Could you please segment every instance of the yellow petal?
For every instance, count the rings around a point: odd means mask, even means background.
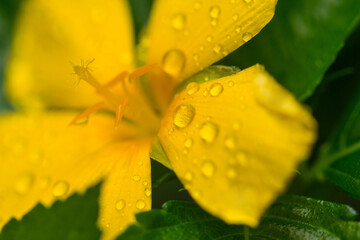
[[[105,115],[97,115],[92,117],[86,125],[67,126],[74,116],[74,112],[49,112],[45,114],[14,114],[0,117],[0,131],[2,135],[0,142],[0,229],[12,217],[19,219],[30,210],[39,202],[49,207],[55,200],[65,198],[76,192],[84,192],[87,188],[105,178],[102,188],[100,207],[101,215],[100,224],[104,229],[105,238],[117,233],[123,226],[133,219],[132,213],[136,211],[136,201],[142,198],[145,202],[144,208],[148,209],[151,203],[144,192],[146,188],[142,183],[132,183],[134,174],[138,174],[142,180],[148,181],[148,188],[150,188],[150,169],[149,157],[145,153],[145,147],[149,152],[150,140],[147,144],[143,141],[129,142],[119,142],[122,137],[127,137],[131,135],[122,135],[123,131],[118,132],[114,131],[114,119]],[[133,207],[126,207],[122,212],[114,200],[118,197],[124,200],[127,204],[132,203]],[[105,222],[111,224],[111,227],[106,228]],[[137,149],[136,154],[131,150]]]
[[[113,152],[109,152],[110,156],[114,154],[117,158],[117,163],[112,169],[105,182],[101,192],[100,205],[101,206],[99,219],[99,223],[102,228],[102,239],[113,239],[123,230],[125,230],[127,224],[135,220],[134,213],[151,209],[151,185],[150,162],[149,152],[151,140],[147,139],[139,140],[122,143],[113,146]]]
[[[148,63],[162,63],[163,69],[166,73],[180,81],[203,69],[227,55],[248,41],[254,36],[270,21],[274,14],[275,6],[278,0],[225,0],[211,0],[201,1],[185,0],[181,1],[169,0],[157,0],[154,5],[149,25],[148,54]],[[161,88],[165,85],[163,81],[170,81],[168,78],[156,76],[162,74],[158,72],[152,78],[155,91],[160,88],[157,94],[164,94]]]
[[[206,82],[198,85],[191,83],[186,90],[176,96],[164,117],[159,135],[163,147],[168,156],[174,170],[194,199],[206,210],[230,224],[245,224],[255,227],[264,211],[285,188],[290,178],[294,175],[296,168],[300,161],[306,159],[310,151],[316,136],[316,122],[307,111],[260,66],[256,65],[234,75]]]
[[[126,0],[106,0],[102,1],[92,0],[65,0],[61,1],[53,0],[28,0],[22,5],[12,44],[11,57],[7,71],[7,91],[16,105],[42,107],[46,106],[57,107],[84,107],[99,101],[98,96],[93,88],[84,82],[78,83],[77,77],[73,74],[72,63],[79,66],[81,59],[85,62],[96,59],[89,67],[96,78],[103,83],[109,81],[123,70],[130,70],[133,66],[133,37],[131,17]]]

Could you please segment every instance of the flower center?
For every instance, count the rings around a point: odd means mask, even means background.
[[[89,65],[94,62],[95,58],[85,63],[82,60],[81,65],[74,65],[73,67],[74,73],[78,76],[79,80],[82,80],[90,84],[103,99],[103,101],[97,103],[78,115],[74,119],[70,124],[75,124],[101,109],[106,109],[114,112],[116,117],[115,122],[115,128],[119,126],[123,117],[124,117],[142,127],[149,128],[154,131],[154,126],[149,126],[147,117],[154,118],[158,118],[154,112],[145,96],[138,80],[139,77],[149,72],[158,67],[158,64],[154,64],[146,65],[135,70],[129,74],[126,70],[120,73],[111,80],[105,84],[101,84],[92,74]],[[121,92],[115,94],[110,88],[120,85]],[[157,126],[158,119],[155,120]],[[132,110],[127,108],[132,108]]]

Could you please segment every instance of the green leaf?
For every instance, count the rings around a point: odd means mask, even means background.
[[[333,135],[323,148],[312,170],[312,175],[319,176],[324,175],[329,180],[354,196],[360,199],[360,87],[359,85],[348,105],[346,110]],[[360,76],[355,76],[356,80],[360,80]]]
[[[100,232],[96,225],[96,223],[98,216],[98,198],[100,190],[100,185],[94,186],[96,187],[91,188],[83,195],[76,194],[63,201],[57,201],[49,209],[40,204],[36,206],[33,210],[26,215],[19,221],[13,219],[5,226],[0,237],[1,240],[80,240],[98,240],[100,237]]]
[[[240,48],[228,57],[221,63],[227,65],[236,65],[242,68],[248,67],[257,63],[263,64],[270,73],[283,85],[295,94],[298,99],[303,100],[312,95],[312,94],[343,45],[346,38],[356,25],[360,17],[360,1],[356,0],[279,0],[274,18],[264,30],[248,43]]]
[[[170,201],[163,206],[163,210],[154,210],[147,212],[143,212],[136,215],[137,224],[132,225],[116,240],[143,240],[147,239],[158,240],[170,239],[175,240],[185,239],[189,240],[222,239],[227,240],[234,239],[282,239],[286,240],[297,239],[341,239],[354,240],[360,238],[360,223],[354,221],[357,215],[353,209],[347,206],[308,198],[288,195],[281,197],[266,213],[257,229],[250,229],[245,226],[228,225],[216,218],[208,214],[194,203],[190,202]]]

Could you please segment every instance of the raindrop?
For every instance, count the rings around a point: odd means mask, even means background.
[[[138,175],[134,175],[133,178],[134,181],[137,182],[140,180],[140,176]]]
[[[162,67],[163,71],[173,77],[176,77],[180,75],[184,68],[186,59],[184,54],[181,50],[177,49],[173,49],[168,51],[167,51],[162,60]]]
[[[172,20],[172,27],[176,30],[182,30],[184,27],[186,22],[186,18],[184,14],[178,14],[174,15],[174,16]]]
[[[142,209],[146,208],[145,207],[145,203],[144,200],[138,199],[140,200],[137,200],[136,204],[136,208],[141,210]]]
[[[152,196],[151,195],[151,189],[150,188],[146,188],[145,191],[145,195],[148,197]]]
[[[189,138],[185,140],[184,145],[186,148],[190,148],[192,146],[193,142],[194,141],[190,138]]]
[[[210,43],[211,42],[213,41],[213,37],[210,35],[208,35],[206,39],[206,41]]]
[[[235,13],[232,18],[233,18],[233,21],[236,22],[238,20],[239,16],[237,13]]]
[[[210,9],[210,17],[213,18],[218,18],[221,12],[220,8],[217,6],[212,6]]]
[[[193,177],[193,175],[190,171],[186,171],[184,177],[185,180],[189,182],[192,181]]]
[[[222,48],[223,47],[219,44],[215,44],[214,49],[213,47],[213,51],[217,54],[219,54],[221,52]]]
[[[235,169],[233,168],[229,168],[226,173],[227,177],[230,179],[235,179],[237,175],[237,173]]]
[[[188,83],[186,90],[187,90],[187,94],[189,95],[193,95],[197,92],[198,92],[200,88],[199,84],[198,84],[194,82],[193,82],[189,84]]]
[[[117,201],[115,207],[116,209],[120,211],[121,210],[123,210],[126,205],[125,200],[121,199],[122,200]]]
[[[228,84],[229,87],[233,87],[234,86],[234,82],[233,81],[229,81]]]
[[[243,41],[246,42],[247,42],[252,39],[253,35],[251,33],[247,32],[245,32],[242,37]]]
[[[201,169],[201,170],[204,176],[207,177],[211,177],[213,176],[215,172],[215,168],[214,164],[210,161],[206,161],[202,164]]]
[[[179,105],[175,111],[173,121],[175,126],[179,127],[180,128],[184,128],[188,126],[192,121],[194,117],[195,113],[195,108],[191,105]]]
[[[248,159],[247,155],[243,152],[238,152],[236,155],[236,157],[237,163],[243,166],[247,165],[248,163]]]
[[[53,191],[53,195],[56,197],[61,197],[63,196],[68,192],[69,188],[69,184],[67,182],[63,181],[58,181],[54,186]]]
[[[18,194],[22,195],[27,194],[30,190],[33,184],[34,180],[34,179],[33,175],[28,174],[30,175],[25,175],[21,177],[16,181],[15,186],[15,190]]]
[[[211,85],[210,90],[210,95],[214,97],[218,96],[223,92],[223,88],[222,84],[219,83],[215,83]]]
[[[205,142],[210,143],[214,142],[218,134],[218,128],[214,123],[210,122],[207,122],[203,124],[200,129],[200,136]]]
[[[236,138],[233,136],[227,136],[225,139],[224,144],[226,148],[230,150],[234,150],[236,147]]]

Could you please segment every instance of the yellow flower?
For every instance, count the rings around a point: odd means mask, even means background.
[[[143,67],[136,69],[132,26],[128,6],[125,0],[27,0],[22,6],[15,33],[7,74],[7,90],[13,102],[24,111],[0,116],[0,228],[12,217],[20,218],[40,202],[48,206],[58,199],[63,199],[75,192],[81,192],[104,178],[101,191],[99,224],[103,230],[103,239],[113,239],[134,217],[134,212],[151,209],[150,149],[153,141],[159,139],[170,163],[157,159],[173,169],[191,195],[205,210],[231,224],[257,225],[262,213],[285,188],[300,161],[307,157],[315,138],[316,123],[309,113],[258,64],[239,72],[218,67],[211,70],[228,72],[227,76],[216,79],[207,79],[206,71],[196,77],[205,77],[201,81],[189,83],[185,89],[174,96],[174,89],[192,76],[233,51],[256,35],[273,17],[276,1],[234,0],[181,1],[157,0],[153,9],[146,36],[141,43]],[[96,59],[73,67],[81,82],[74,87],[69,62],[77,63],[81,59]],[[73,120],[77,122],[102,108],[106,111],[91,116],[86,124],[67,126]],[[77,111],[86,108],[84,112],[74,119]],[[139,77],[148,72],[146,79]]]

